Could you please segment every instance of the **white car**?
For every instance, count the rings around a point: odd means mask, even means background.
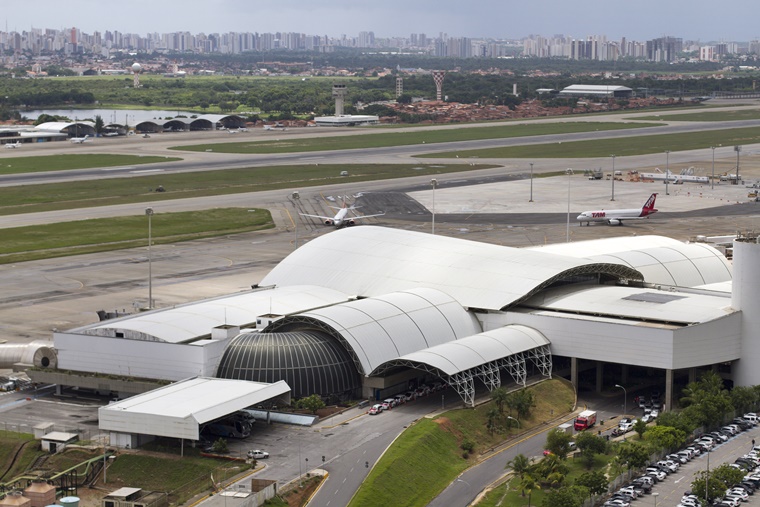
[[[269,453],[261,450],[249,450],[247,454],[249,458],[256,459],[268,459],[269,457]]]
[[[741,488],[731,488],[727,493],[727,495],[735,496],[739,498],[741,500],[746,502],[749,498],[749,496],[745,490]]]

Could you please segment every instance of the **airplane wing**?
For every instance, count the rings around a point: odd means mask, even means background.
[[[331,217],[315,215],[299,213],[300,216],[310,217],[313,218],[317,218],[323,220],[333,220],[334,218],[335,217]]]
[[[384,213],[379,213],[381,214],[367,215],[359,215],[351,217],[351,220],[356,220],[368,218],[383,216],[386,214]]]

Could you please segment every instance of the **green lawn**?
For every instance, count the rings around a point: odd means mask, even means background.
[[[81,169],[149,164],[153,163],[181,161],[181,158],[171,157],[120,155],[97,154],[75,154],[71,155],[59,155],[23,157],[0,158],[0,175],[53,171],[62,171],[76,169]]]
[[[334,150],[361,149],[463,141],[490,139],[499,139],[568,133],[632,129],[657,125],[648,123],[588,122],[565,122],[561,123],[514,123],[498,126],[429,130],[416,132],[376,133],[364,135],[343,136],[303,139],[289,139],[287,135],[280,135],[276,132],[272,132],[272,140],[267,141],[190,145],[173,147],[174,150],[247,154],[262,154],[308,152]]]
[[[406,506],[425,506],[463,471],[476,463],[476,456],[503,442],[508,435],[514,438],[517,429],[491,434],[486,429],[486,415],[491,404],[485,404],[474,409],[464,409],[449,411],[433,419],[423,418],[404,432],[392,445],[375,465],[350,504],[355,507]],[[536,405],[530,417],[520,421],[522,430],[527,430],[545,423],[554,417],[571,410],[574,400],[574,394],[571,384],[555,378],[528,388],[536,395]],[[464,453],[461,446],[466,440],[476,445],[473,454]]]
[[[745,109],[747,110],[723,111],[704,111],[691,114],[668,114],[639,117],[634,119],[646,121],[694,121],[707,122],[747,120],[753,120],[760,119],[760,110],[754,109]],[[630,121],[635,118],[629,118]]]
[[[585,158],[608,157],[612,154],[619,156],[629,156],[656,153],[663,153],[668,150],[673,152],[707,148],[720,145],[725,146],[752,144],[760,142],[760,130],[756,128],[743,128],[737,129],[719,130],[678,134],[664,134],[632,137],[619,139],[605,139],[520,146],[477,150],[466,150],[420,155],[419,158],[465,158],[470,157],[493,158],[529,158],[533,159],[550,158]]]
[[[22,261],[120,249],[147,246],[147,217],[142,214],[137,216],[117,217],[4,229],[0,229],[0,264],[4,264]],[[153,244],[169,243],[273,228],[270,212],[263,210],[250,211],[240,208],[219,208],[210,210],[176,213],[155,213],[151,221]]]
[[[22,187],[0,187],[0,215],[6,215],[131,203],[149,202],[213,195],[222,195],[280,189],[292,190],[320,185],[391,179],[419,175],[432,175],[490,168],[494,165],[438,164],[434,165],[421,163],[417,164],[336,165],[322,164],[246,168],[174,174],[152,174],[135,178],[101,179],[63,183],[31,185]],[[152,190],[163,185],[166,191],[161,193]],[[339,176],[344,171],[348,171],[348,176]]]
[[[43,453],[36,442],[33,435],[0,430],[0,483],[7,482],[16,477],[22,475],[36,458]]]

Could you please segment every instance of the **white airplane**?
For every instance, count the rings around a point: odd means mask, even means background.
[[[237,134],[240,132],[237,130],[228,129],[229,134]]]
[[[278,130],[287,130],[284,126],[284,125],[278,123],[274,125],[264,125],[263,129],[269,131]]]
[[[91,136],[87,135],[83,136],[85,137],[71,137],[70,141],[75,144],[82,144],[89,141]]]
[[[386,213],[382,213],[373,215],[360,215],[348,216],[348,212],[357,208],[354,206],[348,207],[344,199],[343,206],[339,208],[331,206],[332,209],[338,210],[335,216],[331,217],[307,214],[299,214],[306,217],[317,218],[323,221],[324,225],[331,226],[338,228],[345,226],[351,226],[355,225],[357,221],[368,218],[382,216]]]
[[[20,141],[18,141],[14,143],[6,143],[5,146],[6,149],[14,149],[22,147]]]
[[[679,174],[677,175],[668,170],[663,172],[656,168],[657,172],[651,173],[639,173],[639,178],[647,180],[660,180],[667,181],[674,184],[681,184],[685,182],[694,183],[709,183],[710,179],[706,176],[697,176],[690,174]]]
[[[650,215],[656,213],[658,210],[654,208],[657,193],[653,193],[649,198],[641,209],[596,210],[582,212],[582,213],[576,217],[582,227],[584,221],[588,225],[592,222],[604,222],[608,225],[622,225],[623,220],[631,220],[649,218]]]

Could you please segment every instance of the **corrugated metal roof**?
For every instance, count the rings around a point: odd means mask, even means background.
[[[522,325],[511,325],[463,338],[405,355],[390,363],[404,361],[422,363],[439,370],[449,375],[453,375],[481,365],[490,362],[545,345],[549,345],[549,340],[536,330]],[[377,369],[383,369],[389,365],[382,365]]]
[[[646,282],[658,284],[692,287],[731,280],[731,267],[724,255],[714,248],[704,243],[684,243],[671,238],[651,236],[621,237],[551,245],[540,247],[529,247],[530,250],[538,251],[608,263],[616,263],[634,268],[643,274]]]
[[[199,377],[182,381],[99,408],[99,429],[119,432],[165,436],[198,440],[199,425],[218,419],[247,407],[255,405],[290,392],[290,387],[283,381],[272,384],[266,384],[248,381],[206,378]]]
[[[481,328],[476,318],[451,297],[435,289],[419,288],[412,290],[388,294],[377,298],[370,298],[332,306],[282,319],[265,330],[277,333],[279,326],[289,326],[293,321],[313,320],[328,326],[353,355],[360,373],[367,375],[383,363],[401,356],[480,332]]]
[[[498,310],[510,305],[559,278],[584,273],[601,273],[612,276],[640,279],[641,275],[627,267],[620,271],[620,264],[602,264],[584,259],[531,250],[514,248],[410,231],[371,226],[344,228],[322,236],[309,242],[285,258],[261,281],[262,285],[287,286],[295,284],[308,284],[331,287],[347,294],[365,297],[375,297],[394,292],[420,287],[432,287],[452,296],[465,307]]]
[[[225,324],[243,327],[255,324],[257,317],[269,314],[284,315],[347,301],[347,295],[326,287],[306,286],[302,285],[279,288],[262,289],[206,300],[105,321],[80,328],[72,331],[87,334],[103,336],[116,336],[117,331],[125,338],[176,343],[186,343],[210,334],[212,329]]]
[[[629,319],[645,322],[654,321],[671,324],[688,325],[707,322],[724,317],[737,311],[730,307],[730,301],[723,297],[681,292],[658,291],[653,289],[608,286],[600,287],[590,287],[584,290],[576,287],[560,287],[545,291],[524,302],[523,306],[537,309],[596,316]],[[678,298],[661,298],[660,295],[674,295]]]

